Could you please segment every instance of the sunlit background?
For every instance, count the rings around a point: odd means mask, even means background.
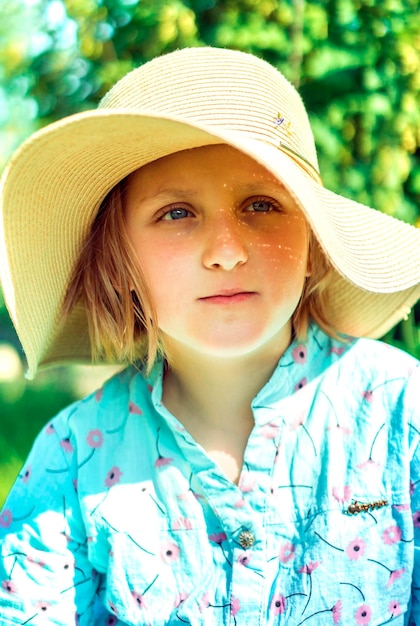
[[[317,142],[324,183],[336,191],[420,227],[420,38],[418,0],[139,0],[0,0],[0,169],[4,168],[12,152],[31,132],[56,119],[92,107],[118,78],[134,67],[161,53],[187,46],[212,45],[253,52],[279,67],[300,90],[309,111]],[[35,382],[28,383],[24,378],[25,362],[0,294],[0,507],[38,431],[61,407],[96,388],[110,371],[94,368],[58,368],[41,373]],[[420,357],[420,311],[415,312],[384,339]]]

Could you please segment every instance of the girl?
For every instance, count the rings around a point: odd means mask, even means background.
[[[366,337],[379,337],[404,316],[420,295],[420,236],[414,228],[330,192],[322,186],[311,131],[303,104],[292,86],[273,67],[248,54],[220,49],[186,49],[158,58],[127,75],[106,96],[98,109],[70,117],[39,131],[23,145],[2,177],[2,281],[6,300],[27,356],[30,377],[40,365],[84,359],[131,364],[96,393],[64,410],[40,435],[0,517],[0,624],[241,625],[420,624],[420,565],[415,561],[420,534],[419,364],[410,356]]]

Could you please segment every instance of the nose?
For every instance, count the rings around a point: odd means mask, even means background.
[[[234,217],[227,219],[221,219],[211,228],[207,229],[205,244],[202,257],[203,265],[210,269],[218,268],[226,270],[232,270],[238,265],[242,265],[247,262],[249,254],[245,234],[237,223]]]

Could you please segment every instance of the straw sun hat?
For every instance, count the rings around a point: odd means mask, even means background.
[[[314,142],[304,105],[292,85],[272,66],[250,54],[217,48],[188,48],[160,57],[129,73],[110,90],[97,109],[73,115],[50,125],[31,136],[13,156],[3,175],[1,184],[2,220],[0,235],[1,280],[7,305],[27,357],[30,377],[34,375],[38,366],[66,361],[86,361],[90,354],[84,310],[80,304],[66,323],[62,322],[60,308],[77,255],[103,198],[116,183],[134,170],[158,158],[178,151],[210,144],[226,143],[248,154],[275,175],[294,196],[334,268],[334,278],[329,288],[329,321],[337,330],[357,336],[379,337],[407,314],[420,295],[420,230],[324,189],[319,173]]]

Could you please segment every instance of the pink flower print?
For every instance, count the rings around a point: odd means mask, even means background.
[[[160,555],[163,561],[169,564],[177,560],[180,554],[180,550],[179,546],[172,542],[167,542],[162,545],[160,552]]]
[[[109,616],[106,621],[105,624],[105,626],[114,626],[116,625],[118,620],[117,619],[115,616]]]
[[[329,352],[329,354],[335,354],[339,356],[344,352],[346,348],[343,346],[341,347],[332,347]]]
[[[373,391],[371,390],[365,390],[364,392],[363,390],[362,396],[367,402],[372,403],[373,399]]]
[[[382,536],[383,542],[388,545],[392,545],[400,541],[401,541],[402,533],[401,529],[395,525],[389,527],[383,531]]]
[[[225,541],[227,540],[227,536],[225,532],[220,532],[218,533],[214,533],[208,536],[210,541],[211,541],[219,545],[220,545]]]
[[[245,499],[242,497],[237,500],[234,505],[235,508],[243,508],[246,504]]]
[[[346,553],[349,558],[354,561],[359,559],[364,553],[366,548],[366,542],[358,537],[350,542],[345,550]]]
[[[355,615],[355,619],[357,626],[365,626],[369,624],[371,619],[372,610],[371,609],[368,605],[363,604],[356,610]]]
[[[311,575],[316,568],[321,564],[321,561],[310,561],[309,563],[301,567],[298,571],[298,573],[304,573],[310,575]]]
[[[129,404],[129,413],[138,415],[142,415],[143,413],[142,411],[134,402],[130,401]]]
[[[95,400],[98,402],[100,402],[102,398],[103,394],[103,388],[101,388],[97,390],[95,394]]]
[[[410,510],[410,506],[407,502],[406,504],[396,505],[392,505],[392,507],[396,509],[399,512],[407,511]]]
[[[134,591],[132,591],[131,594],[134,600],[138,607],[139,608],[143,609],[147,606],[144,600],[144,599],[143,595],[138,593]]]
[[[251,559],[251,553],[248,551],[244,551],[243,553],[238,556],[237,561],[241,564],[246,567],[249,563]]]
[[[242,473],[239,480],[238,487],[242,493],[248,493],[253,491],[255,487],[256,482],[256,478],[255,475],[248,473]]]
[[[295,552],[295,545],[290,542],[287,542],[281,546],[278,557],[281,563],[287,563],[294,558]]]
[[[331,611],[332,611],[333,621],[335,625],[340,623],[342,610],[342,601],[338,600],[332,608]]]
[[[351,496],[351,489],[349,485],[345,485],[342,487],[334,486],[332,489],[332,494],[335,500],[340,503],[343,503],[350,500]]]
[[[279,432],[279,428],[276,424],[270,423],[268,423],[261,427],[260,434],[261,436],[268,439],[275,439],[277,436]]]
[[[297,429],[298,428],[303,426],[305,422],[305,418],[306,416],[304,412],[299,413],[301,414],[296,415],[296,417],[291,421],[289,425],[289,429],[292,431]]]
[[[113,613],[117,615],[118,613],[117,609],[113,602],[109,600],[108,599],[108,604],[109,608]]]
[[[286,609],[286,599],[282,594],[278,593],[272,597],[272,599],[270,605],[270,612],[274,615],[279,615],[283,613]]]
[[[199,605],[199,608],[200,612],[204,612],[210,605],[209,597],[209,593],[207,591],[203,596]]]
[[[86,439],[88,446],[92,449],[86,458],[78,465],[78,469],[80,469],[89,462],[95,453],[96,450],[101,447],[104,441],[104,437],[102,433],[98,428],[93,429],[95,430],[90,430],[87,435]]]
[[[415,489],[415,482],[414,482],[410,480],[410,495],[411,497],[414,493]]]
[[[321,561],[311,561],[308,563],[301,567],[298,571],[298,573],[306,573],[309,577],[309,591],[306,603],[304,608],[302,612],[302,616],[311,601],[312,593],[312,579],[311,575],[316,568],[321,564]],[[327,609],[328,611],[333,609]]]
[[[173,530],[190,529],[192,528],[192,523],[190,519],[186,517],[181,517],[179,518],[173,522],[172,527]]]
[[[420,511],[415,511],[413,515],[412,515],[414,527],[419,528],[420,528]],[[0,517],[0,526],[1,524],[1,515]]]
[[[302,345],[297,345],[292,351],[292,357],[295,362],[299,364],[303,364],[306,363],[307,359],[307,350],[306,346]]]
[[[21,478],[23,483],[25,483],[26,484],[29,480],[31,476],[32,470],[30,466],[29,465],[23,473]]]
[[[175,599],[174,604],[174,608],[179,608],[180,605],[188,598],[189,594],[185,593],[180,593]]]
[[[307,617],[299,624],[301,624],[315,616],[323,613],[327,613],[331,612],[333,619],[334,625],[339,624],[341,620],[342,606],[342,601],[338,600],[331,608],[318,611]],[[310,600],[310,593],[309,598],[303,611],[302,616],[306,609]],[[303,594],[292,594],[295,595],[305,595]]]
[[[86,439],[88,444],[91,448],[97,449],[101,447],[103,443],[103,436],[102,432],[98,429],[94,429],[94,430],[89,431],[88,435]]]
[[[367,470],[376,469],[381,467],[381,465],[373,460],[374,459],[369,458],[368,460],[356,466],[358,469],[362,469]]]
[[[16,585],[13,581],[9,579],[4,579],[6,580],[3,580],[1,585],[2,589],[8,593],[14,594],[17,593],[18,589]]]
[[[74,452],[74,449],[70,441],[70,438],[66,437],[68,438],[64,438],[60,441],[60,445],[64,451],[71,453]]]
[[[34,606],[40,611],[45,612],[51,607],[51,604],[47,602],[41,601]]]
[[[350,435],[353,431],[347,427],[342,425],[337,422],[335,425],[329,426],[327,428],[328,431],[334,431],[337,433],[341,433],[344,435]]]
[[[199,500],[203,498],[203,496],[193,491],[190,487],[188,490],[178,494],[177,495],[176,497],[180,500],[187,500],[192,498],[190,497],[196,498],[194,499]],[[155,467],[157,462],[158,461],[155,461]],[[172,461],[172,459],[169,460]]]
[[[240,610],[240,600],[237,598],[233,596],[232,597],[230,605],[230,612],[233,617],[235,617]]]
[[[401,615],[401,608],[398,602],[399,601],[393,600],[389,603],[388,608],[388,610],[392,613],[392,617],[395,617]]]
[[[39,559],[36,559],[30,555],[28,555],[26,560],[30,563],[31,563],[40,567],[45,567],[47,566],[46,562],[43,561]],[[69,540],[69,538],[66,539]]]
[[[13,518],[12,513],[10,509],[4,509],[2,513],[0,515],[0,527],[7,528],[12,524]]]
[[[387,588],[391,586],[397,580],[405,573],[405,569],[403,567],[402,569],[391,571],[388,581],[386,585]]]
[[[173,461],[173,459],[169,457],[167,457],[159,456],[154,463],[155,467],[160,468],[170,465]]]
[[[308,382],[306,377],[304,377],[294,386],[295,391],[297,391],[301,389],[308,384],[306,383]]]
[[[105,480],[105,484],[107,487],[111,487],[116,484],[120,482],[121,477],[123,474],[121,470],[117,466],[113,466],[109,471]]]
[[[55,433],[55,429],[53,424],[51,423],[45,428],[45,432],[47,435],[51,435]]]

